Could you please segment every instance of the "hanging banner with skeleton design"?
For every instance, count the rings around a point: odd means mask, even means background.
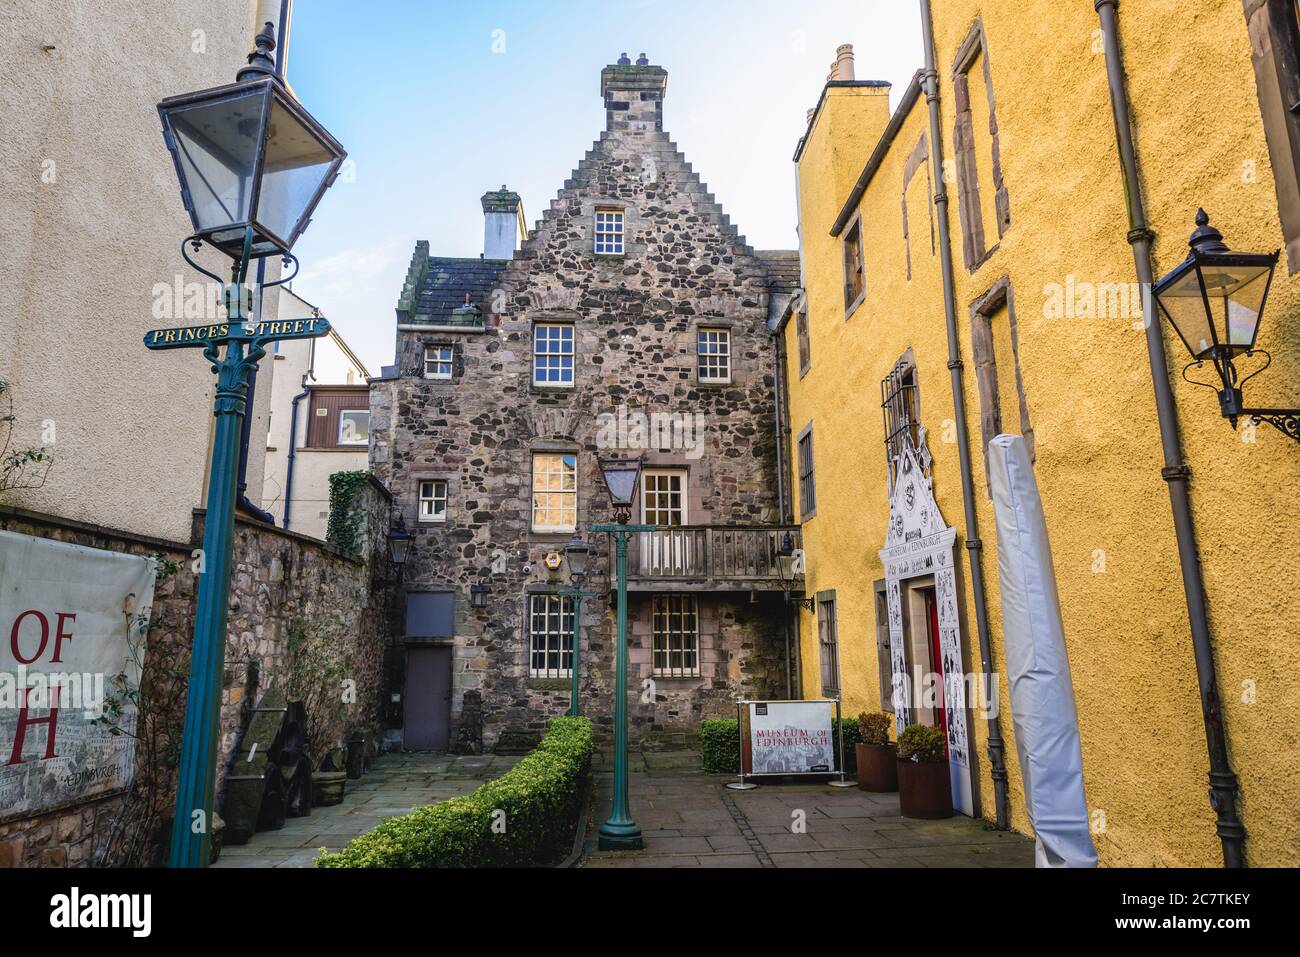
[[[930,458],[922,428],[918,448],[913,445],[906,431],[901,452],[895,459],[889,527],[884,548],[878,552],[885,569],[893,691],[892,697],[899,733],[913,719],[914,691],[921,692],[924,683],[908,675],[904,616],[904,595],[908,580],[933,576],[940,660],[933,663],[937,674],[929,681],[941,680],[954,808],[968,815],[974,815],[967,726],[967,707],[954,558],[955,528],[946,526],[934,498],[929,470]],[[913,621],[912,628],[928,635],[929,621]]]

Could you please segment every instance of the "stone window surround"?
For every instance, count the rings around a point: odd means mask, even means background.
[[[457,377],[457,373],[463,371],[458,368],[461,364],[461,358],[460,351],[456,346],[455,342],[444,339],[421,341],[421,351],[422,361],[421,376],[424,380],[432,382],[453,382]],[[449,376],[431,375],[428,371],[428,359],[430,349],[451,348],[451,372]]]
[[[565,606],[568,605],[568,616],[572,619],[573,607],[572,597],[561,594],[563,588],[546,586],[541,588],[526,588],[524,599],[524,619],[523,624],[526,673],[531,686],[538,687],[537,683],[560,680],[568,684],[572,677],[572,665],[568,668],[542,669],[555,671],[555,674],[537,674],[533,664],[533,599],[540,597],[555,597],[560,599],[560,624],[564,624]],[[559,641],[558,650],[559,660],[563,661],[564,638],[571,637],[556,632]],[[581,624],[577,622],[579,637],[581,637]],[[548,642],[548,660],[550,658]]]
[[[687,458],[684,451],[663,451],[649,450],[644,453],[641,471],[680,471],[685,473],[685,485],[686,493],[685,504],[688,525],[711,525],[704,497],[707,484],[704,477],[700,459],[692,460]],[[638,482],[638,501],[634,511],[634,520],[640,521],[643,514],[642,506],[644,489]]]
[[[718,596],[703,592],[691,592],[697,599],[697,659],[698,675],[678,676],[655,674],[653,664],[653,620],[654,598],[663,592],[631,594],[628,609],[629,668],[634,680],[651,678],[657,685],[676,692],[681,692],[706,687],[719,675],[725,674],[725,653],[721,635],[722,621]]]
[[[865,271],[865,247],[860,210],[848,222],[843,230],[841,242],[845,295],[845,321],[849,320],[866,298],[867,286]],[[855,234],[858,247],[858,262],[862,275],[862,288],[851,302],[846,298],[849,288],[849,241]]]
[[[621,205],[597,206],[593,212],[593,253],[598,256],[626,256],[627,236],[626,209]],[[608,229],[603,232],[598,231],[599,224],[598,219],[601,214],[617,219],[611,219],[611,223],[616,224],[618,229]],[[607,245],[614,245],[616,238],[618,247],[617,251],[610,250],[600,251],[595,250],[595,243],[600,236],[604,236]]]
[[[892,658],[890,649],[886,582],[884,578],[875,580],[872,584],[877,660],[877,666],[880,701],[880,711],[894,715],[892,671]]]
[[[575,441],[552,439],[535,439],[527,446],[528,464],[528,478],[526,507],[528,512],[527,541],[544,543],[567,542],[572,539],[575,531],[583,527],[583,497],[582,492],[583,474],[582,447]],[[567,454],[577,457],[575,493],[575,528],[567,530],[537,529],[533,524],[533,467],[534,457],[539,454]]]
[[[416,512],[416,524],[433,525],[447,524],[451,509],[451,481],[445,476],[423,476],[415,480],[416,498],[417,507]],[[442,482],[444,486],[444,496],[442,517],[425,517],[421,507],[424,500],[422,493],[425,482]]]
[[[816,592],[815,596],[816,606],[819,676],[822,694],[826,696],[839,693],[841,681],[839,670],[840,664],[839,660],[838,605],[834,588]],[[828,646],[831,650],[831,657],[829,661],[824,657]],[[829,606],[829,614],[828,618],[823,618],[823,610]],[[828,670],[833,684],[827,685]],[[830,635],[829,640],[823,639],[823,631]],[[827,628],[823,629],[823,623],[828,624]]]
[[[914,422],[909,415],[909,422],[919,430],[921,426],[921,403],[919,383],[919,372],[913,348],[909,347],[891,368],[891,378],[896,374],[905,374],[909,371],[913,373],[913,383],[910,387],[912,392],[915,415]],[[890,438],[886,433],[886,466],[890,483],[889,487],[893,488],[893,459],[898,446],[890,444]],[[907,399],[904,393],[903,400]]]
[[[1248,31],[1258,100],[1274,182],[1279,220],[1285,241],[1289,274],[1300,271],[1300,115],[1287,107],[1300,101],[1300,31],[1293,0],[1242,0]]]
[[[562,582],[549,583],[527,583],[519,600],[518,655],[517,664],[529,690],[554,691],[569,691],[571,687],[571,674],[561,678],[536,677],[531,674],[532,668],[531,601],[534,595],[554,595],[567,589],[567,584]],[[583,667],[581,657],[584,650],[590,647],[584,639],[584,622],[580,619],[577,623],[577,637],[581,671]],[[592,599],[583,602],[584,609],[588,607]],[[588,618],[585,610],[582,618]]]
[[[686,680],[695,681],[703,678],[700,656],[701,648],[701,603],[698,593],[665,592],[652,594],[650,603],[651,635],[651,670],[654,680]],[[671,661],[672,635],[676,634],[683,637],[681,644],[683,650],[689,646],[685,639],[689,634],[684,631],[675,632],[671,630],[671,620],[674,615],[672,605],[673,599],[680,599],[683,603],[688,600],[693,604],[694,631],[690,634],[694,665],[689,669],[683,667],[679,673],[673,673]],[[655,629],[659,603],[664,601],[667,606],[665,614],[670,620],[670,630],[665,632],[664,653],[668,664],[666,669],[661,671],[654,662],[659,650],[658,633]]]
[[[909,282],[913,279],[912,268],[911,241],[909,230],[907,200],[907,192],[915,176],[924,165],[927,191],[927,216],[930,228],[931,257],[936,253],[936,233],[934,215],[933,186],[930,174],[930,163],[927,132],[922,132],[915,146],[905,161],[901,199],[903,234],[905,249],[906,277]]]
[[[812,362],[809,317],[807,308],[795,312],[796,324],[796,337],[798,350],[799,368],[799,373],[801,380],[810,371]]]
[[[964,263],[969,272],[974,273],[995,253],[1010,224],[1008,193],[1003,179],[996,111],[987,39],[981,17],[976,19],[955,55],[952,71],[956,117],[953,133],[954,156]],[[998,242],[989,245],[984,234],[977,159],[974,150],[973,108],[969,101],[968,71],[982,54],[991,141],[991,180],[994,190],[995,219],[998,225]]]
[[[728,387],[736,384],[735,356],[733,322],[707,317],[702,317],[694,323],[693,335],[695,362],[695,380],[697,385],[703,387]],[[726,378],[702,379],[700,373],[699,335],[705,332],[726,332],[727,348],[727,374]]]
[[[797,436],[794,446],[795,453],[794,460],[800,508],[799,520],[801,524],[816,516],[815,473],[815,448],[812,437],[814,423],[810,421]],[[810,489],[810,495],[805,493],[805,475],[802,464],[802,447],[805,439],[809,439],[810,467],[806,475]],[[805,510],[804,505],[811,497],[812,507]]]
[[[972,357],[980,404],[981,447],[984,453],[986,477],[986,491],[991,497],[991,488],[987,444],[1002,431],[1002,414],[992,324],[993,317],[1006,306],[1020,416],[1020,426],[1031,464],[1036,461],[1036,445],[1022,377],[1013,289],[1008,276],[1004,275],[970,304]]]
[[[406,479],[411,485],[414,513],[413,532],[423,529],[432,530],[436,527],[441,527],[450,523],[453,502],[459,500],[460,493],[459,472],[416,467],[407,474]],[[439,480],[447,482],[447,518],[444,522],[420,521],[419,514],[419,504],[420,482]]]
[[[585,248],[596,263],[621,264],[633,253],[644,251],[644,246],[633,246],[633,227],[640,223],[636,208],[629,203],[625,197],[606,196],[602,194],[584,200],[581,205],[580,220],[585,237]],[[619,254],[595,253],[595,216],[597,211],[618,211],[623,213],[623,252]]]
[[[580,368],[577,323],[578,313],[566,310],[531,314],[528,318],[529,326],[529,383],[532,391],[549,393],[573,391],[577,386]],[[536,332],[538,326],[565,326],[572,327],[573,360],[572,383],[540,383],[536,381]]]

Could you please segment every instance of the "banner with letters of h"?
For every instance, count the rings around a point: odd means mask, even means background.
[[[138,689],[144,654],[144,639],[153,598],[156,569],[151,559],[61,542],[0,530],[0,820],[8,820],[110,794],[131,783],[137,715],[130,700],[122,697],[123,688]],[[109,699],[123,709],[108,722],[97,721]]]

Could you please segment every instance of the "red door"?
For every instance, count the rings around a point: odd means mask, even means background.
[[[937,726],[944,732],[945,754],[948,754],[948,732],[944,699],[944,689],[943,658],[940,642],[937,612],[937,604],[934,591],[927,589],[924,593],[926,609],[926,616],[929,630],[931,659],[933,666],[933,671],[937,678],[936,707]]]

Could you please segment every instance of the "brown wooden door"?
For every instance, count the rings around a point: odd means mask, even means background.
[[[448,646],[408,646],[405,705],[404,745],[407,750],[426,751],[446,751],[449,744],[452,648]]]

